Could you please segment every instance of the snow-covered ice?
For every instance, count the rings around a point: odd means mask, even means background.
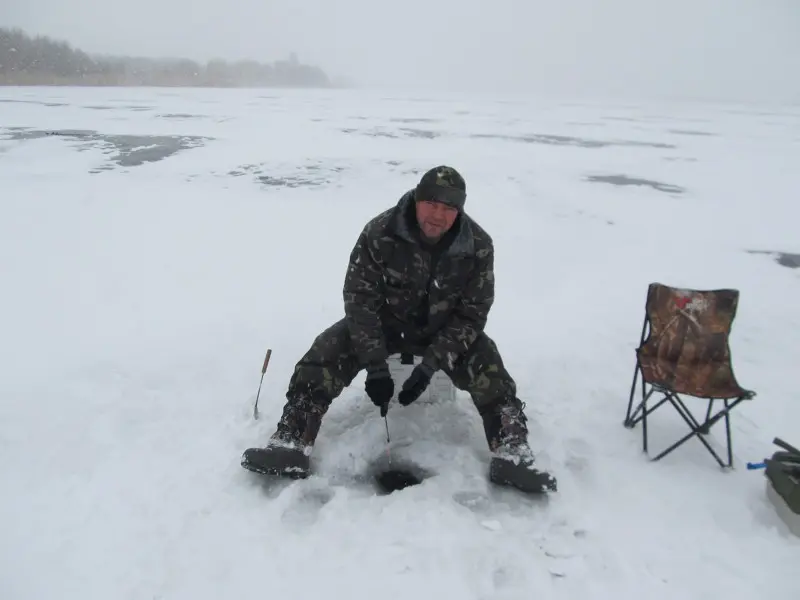
[[[800,270],[779,264],[776,253],[800,254],[797,199],[800,186],[800,108],[710,104],[613,104],[516,97],[408,96],[350,91],[3,88],[0,92],[0,365],[0,532],[0,596],[10,600],[42,599],[381,598],[752,600],[767,589],[773,598],[797,596],[799,546],[765,497],[763,472],[743,468],[773,453],[775,435],[800,444],[800,387],[795,377],[800,346]],[[487,453],[478,416],[463,393],[451,404],[392,406],[390,458],[426,473],[423,483],[389,495],[377,493],[368,476],[388,460],[384,422],[363,393],[363,375],[333,403],[313,454],[318,476],[271,486],[238,465],[244,448],[264,443],[277,422],[293,365],[320,331],[342,315],[341,286],[350,249],[366,220],[396,202],[427,167],[449,163],[466,175],[469,211],[495,237],[497,298],[488,326],[528,407],[532,447],[559,479],[559,492],[545,501],[490,486],[486,480]],[[686,288],[735,287],[742,293],[731,341],[739,382],[759,395],[732,415],[736,469],[725,473],[696,439],[654,464],[641,453],[641,430],[623,427],[648,283],[655,281]],[[686,432],[676,413],[665,407],[650,419],[651,450],[661,449]],[[266,348],[273,349],[255,421],[251,412]],[[722,449],[724,428],[710,437]]]

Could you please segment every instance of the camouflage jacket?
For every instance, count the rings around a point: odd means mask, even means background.
[[[485,326],[494,298],[494,252],[492,238],[471,218],[462,212],[447,235],[435,246],[427,246],[420,240],[414,216],[413,190],[405,193],[396,205],[370,220],[363,229],[351,253],[343,289],[345,312],[353,346],[361,366],[386,359],[388,354],[411,348],[421,354],[426,363],[437,369],[443,364],[451,365],[465,353]]]

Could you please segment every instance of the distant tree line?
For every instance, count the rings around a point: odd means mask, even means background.
[[[187,59],[160,59],[120,56],[92,56],[61,41],[44,36],[31,36],[19,29],[0,28],[0,85],[76,85],[99,86],[181,86],[216,87],[330,87],[331,83],[326,74],[318,67],[301,64],[293,53],[287,60],[264,63],[253,60],[226,61],[219,59],[201,63]]]

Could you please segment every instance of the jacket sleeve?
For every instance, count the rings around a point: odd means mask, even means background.
[[[362,368],[370,363],[386,360],[388,354],[379,316],[379,311],[384,302],[384,284],[383,273],[376,255],[377,249],[370,244],[367,225],[361,233],[351,253],[343,288],[345,315],[353,347]]]
[[[494,301],[495,286],[494,275],[494,247],[490,242],[487,247],[478,251],[475,268],[468,280],[460,303],[455,309],[447,325],[435,335],[423,358],[424,362],[437,369],[446,364],[452,368],[453,363],[465,353],[483,330],[486,324],[489,312]]]

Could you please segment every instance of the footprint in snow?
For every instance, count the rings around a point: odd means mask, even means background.
[[[485,493],[474,491],[461,491],[453,494],[453,500],[458,504],[478,514],[486,513],[491,508],[491,503],[490,499]]]
[[[586,472],[590,465],[590,458],[592,454],[590,444],[584,440],[577,438],[573,438],[566,441],[565,447],[567,451],[564,463],[567,469],[577,474]]]
[[[320,510],[334,497],[334,491],[326,488],[312,488],[299,491],[296,496],[284,511],[281,517],[282,522],[288,525],[299,527],[306,527],[312,525],[318,517]]]
[[[511,587],[515,582],[517,578],[507,567],[502,566],[495,568],[492,574],[492,582],[496,590],[502,590]]]

